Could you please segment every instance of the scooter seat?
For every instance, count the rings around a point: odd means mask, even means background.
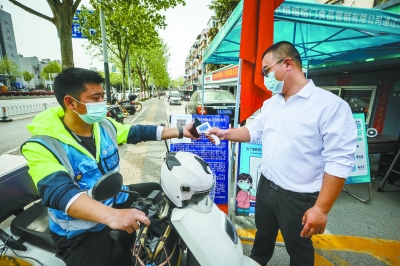
[[[21,238],[29,243],[33,245],[54,253],[57,250],[51,236],[49,227],[48,214],[47,208],[39,203],[36,203],[31,206],[19,214],[12,220],[10,229],[13,234]]]

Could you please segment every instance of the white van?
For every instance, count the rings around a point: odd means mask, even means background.
[[[178,91],[171,91],[169,95],[169,104],[172,105],[181,105],[181,99],[182,101],[181,93]]]

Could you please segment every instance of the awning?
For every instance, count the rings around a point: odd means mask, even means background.
[[[294,44],[301,55],[303,66],[309,68],[314,68],[328,65],[369,61],[400,57],[400,14],[374,9],[359,8],[333,5],[320,4],[312,1],[304,2],[293,0],[286,0],[275,12],[274,33],[274,42],[285,40]],[[239,60],[240,39],[241,33],[243,4],[242,0],[216,36],[203,56],[205,64],[236,64]]]

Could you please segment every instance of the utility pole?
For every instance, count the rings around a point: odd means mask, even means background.
[[[134,93],[132,92],[131,81],[131,72],[130,63],[129,52],[127,56],[128,72],[128,83],[130,94]]]
[[[103,55],[104,67],[105,80],[106,90],[107,102],[111,104],[111,96],[110,81],[109,70],[108,59],[107,44],[106,35],[105,20],[104,9],[100,5],[100,21],[102,40]],[[101,5],[102,5],[103,1],[101,1]]]

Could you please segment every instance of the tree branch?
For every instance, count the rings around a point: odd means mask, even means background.
[[[54,18],[51,18],[30,8],[26,6],[15,0],[9,0],[10,2],[19,7],[32,14],[42,18],[51,22],[54,24],[55,24]]]
[[[73,10],[75,13],[77,9],[81,1],[82,0],[76,0],[74,4],[73,5]]]

